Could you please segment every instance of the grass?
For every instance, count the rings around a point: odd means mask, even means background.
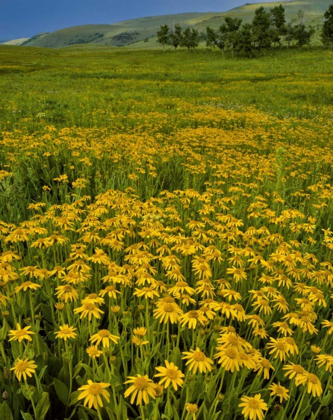
[[[4,419],[50,420],[54,418],[80,420],[241,420],[247,417],[242,404],[250,404],[251,413],[269,420],[332,420],[332,308],[332,245],[333,205],[332,182],[333,79],[332,52],[317,48],[275,50],[251,60],[211,51],[118,50],[103,46],[74,46],[57,50],[24,47],[0,46],[0,311],[0,413]],[[160,384],[159,371],[172,381]],[[186,358],[198,362],[198,372]],[[160,318],[172,314],[172,321]]]

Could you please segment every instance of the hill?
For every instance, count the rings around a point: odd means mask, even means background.
[[[29,40],[31,38],[18,38],[20,39],[15,39],[13,40],[0,42],[1,43],[5,45],[19,46],[23,44],[25,42]]]
[[[148,48],[156,47],[156,33],[160,26],[165,23],[172,27],[174,24],[178,23],[184,28],[190,26],[202,30],[208,25],[214,28],[219,27],[223,22],[225,16],[230,16],[242,18],[244,22],[248,22],[252,20],[255,9],[262,5],[266,8],[270,8],[281,4],[281,1],[243,5],[225,12],[189,13],[155,16],[134,19],[112,24],[84,25],[62,29],[51,33],[39,34],[24,42],[25,46],[34,46],[56,48],[80,44],[90,44],[116,46],[132,45],[137,43]],[[332,0],[296,0],[292,1],[283,2],[286,12],[286,16],[290,20],[296,17],[298,10],[302,9],[305,12],[306,22],[313,25],[320,25],[323,19],[323,15],[325,11],[332,2]]]

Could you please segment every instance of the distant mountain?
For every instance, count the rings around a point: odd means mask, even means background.
[[[29,40],[29,38],[18,38],[20,39],[16,39],[8,41],[0,41],[0,44],[10,45],[15,46],[19,46],[23,44],[24,42]]]
[[[137,43],[142,46],[144,39],[147,46],[156,46],[156,33],[160,26],[166,23],[171,27],[178,22],[184,28],[189,26],[201,30],[208,26],[215,28],[219,27],[223,22],[225,16],[229,16],[242,18],[244,22],[250,22],[253,17],[255,9],[263,5],[266,8],[270,8],[280,5],[282,1],[278,1],[243,5],[225,12],[189,13],[146,17],[110,24],[86,25],[71,27],[49,33],[39,34],[23,42],[22,45],[56,48],[80,44],[91,44],[115,46],[124,46]],[[301,8],[305,13],[306,23],[314,25],[319,25],[322,23],[324,14],[333,0],[297,0],[282,2],[286,10],[286,15],[289,20],[296,18],[297,13]]]

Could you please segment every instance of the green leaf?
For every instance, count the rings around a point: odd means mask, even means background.
[[[182,369],[182,361],[180,349],[177,347],[175,347],[172,351],[171,355],[171,359],[170,360],[180,369]]]
[[[49,396],[48,393],[44,392],[43,392],[41,400],[38,403],[36,407],[36,420],[44,420],[45,417],[50,406]]]
[[[106,407],[106,410],[108,414],[110,420],[116,420],[116,418],[113,413],[109,407]]]
[[[43,367],[40,372],[38,376],[38,379],[40,382],[44,374],[46,369],[47,369],[48,366],[47,365]]]
[[[88,415],[85,411],[84,409],[80,408],[78,411],[79,419],[82,420],[89,420],[89,416]]]
[[[333,393],[331,392],[330,392],[323,398],[322,399],[322,406],[325,407],[329,405],[333,398],[331,397],[333,397]]]
[[[175,406],[173,406],[173,415],[175,420],[180,420],[180,418],[177,411]]]
[[[78,398],[81,393],[81,391],[74,391],[76,392],[72,392],[70,396],[69,406],[71,406],[77,403],[78,402]]]
[[[44,318],[51,324],[53,324],[52,315],[51,309],[49,305],[41,304],[41,308]]]
[[[65,405],[67,405],[69,391],[67,386],[61,381],[59,379],[55,378],[53,382],[57,395],[62,403]]]
[[[25,420],[33,420],[33,417],[28,413],[23,413],[21,410],[22,419]]]
[[[11,411],[7,403],[7,402],[4,401],[0,406],[0,419],[7,420],[13,420],[13,416]]]
[[[170,400],[168,400],[165,407],[165,413],[168,419],[169,418],[171,420],[173,417],[173,408]],[[163,416],[162,417],[163,419]]]

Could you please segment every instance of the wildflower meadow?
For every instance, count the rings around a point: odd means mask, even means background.
[[[0,159],[0,418],[7,420],[104,420],[263,420],[333,420],[333,261],[333,203],[332,166],[333,96],[333,52],[321,49],[272,51],[253,61],[212,52],[113,51],[106,48],[73,47],[61,50],[0,46]]]

